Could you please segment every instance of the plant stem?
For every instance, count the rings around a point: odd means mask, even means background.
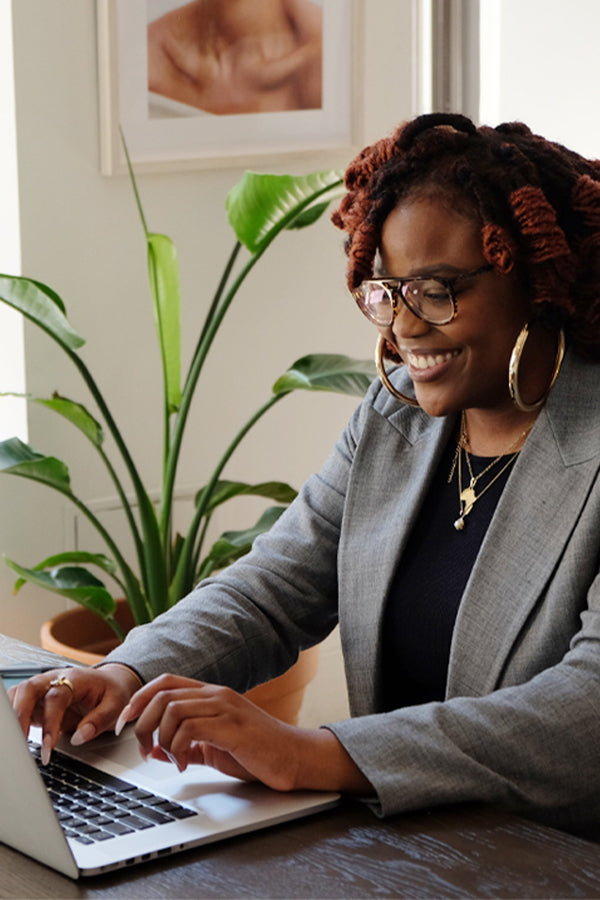
[[[133,460],[109,409],[91,374],[83,361],[74,351],[61,344],[79,371],[96,402],[121,454],[132,481],[138,504],[144,539],[142,546],[143,560],[142,575],[149,605],[150,619],[167,606],[167,583],[166,572],[155,509],[145,489]]]
[[[134,617],[137,624],[149,621],[152,617],[152,612],[140,589],[139,582],[108,531],[87,505],[68,489],[64,489],[56,485],[49,485],[68,499],[83,513],[103,539],[113,555],[123,575],[127,593],[127,599],[131,606]]]
[[[239,241],[236,241],[230,255],[206,316],[190,365],[190,369],[186,377],[182,402],[176,418],[176,427],[178,438],[178,447],[173,455],[172,449],[172,442],[163,463],[163,488],[161,506],[160,531],[166,546],[171,525],[173,494],[179,451],[191,400],[201,369],[203,361],[206,357],[210,344],[201,358],[200,369],[194,374],[194,364],[202,352],[203,345],[212,323],[222,295],[242,245]],[[189,384],[193,385],[191,390],[186,389]]]
[[[249,272],[256,263],[261,254],[253,254],[240,272],[217,310],[215,311],[211,322],[207,324],[203,339],[197,348],[191,363],[189,372],[183,389],[181,405],[177,415],[173,432],[169,458],[165,473],[163,486],[161,532],[165,533],[165,519],[171,508],[178,459],[188,415],[198,379],[200,375],[209,350],[225,315],[240,286]]]
[[[116,635],[118,639],[121,643],[125,640],[126,634],[124,630],[117,621],[114,617],[110,616],[103,619],[109,625]]]
[[[98,451],[113,481],[120,499],[135,544],[136,554],[141,571],[143,571],[143,547],[138,528],[129,502],[119,478],[110,460],[101,447],[97,447]]]
[[[171,606],[178,601],[182,595],[193,586],[193,571],[192,560],[197,556],[199,551],[194,548],[195,538],[216,484],[225,466],[235,450],[245,436],[261,417],[289,392],[271,396],[240,430],[231,442],[222,456],[204,490],[195,512],[185,540],[179,556],[177,568],[171,583],[169,602]]]
[[[193,360],[199,352],[206,333],[212,320],[238,255],[242,247],[241,241],[236,241],[226,265],[223,273],[206,316],[192,359]]]

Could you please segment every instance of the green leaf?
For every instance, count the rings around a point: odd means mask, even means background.
[[[73,330],[64,314],[64,304],[53,290],[42,283],[29,279],[4,275],[0,275],[0,299],[17,310],[44,330],[62,346],[71,350],[76,350],[85,343],[84,339]]]
[[[104,438],[102,426],[82,405],[61,396],[56,391],[50,399],[36,397],[30,394],[13,392],[0,392],[0,397],[17,397],[36,403],[52,410],[63,416],[83,432],[94,445],[100,447]]]
[[[86,409],[83,405],[65,398],[55,392],[51,399],[33,398],[34,402],[54,411],[68,420],[76,427],[97,447],[101,446],[104,438],[102,426]]]
[[[237,496],[247,495],[265,497],[280,503],[291,503],[297,494],[296,490],[286,483],[280,482],[269,482],[252,485],[246,483],[221,480],[216,484],[206,508],[205,514],[212,512],[216,507]],[[197,506],[203,496],[206,486],[196,494],[195,502]]]
[[[31,283],[41,290],[59,309],[66,317],[66,307],[61,297],[50,287],[35,279],[30,279]]]
[[[92,553],[85,551],[68,551],[53,555],[45,559],[33,567],[33,570],[37,572],[42,570],[55,568],[60,565],[76,563],[83,563],[97,566],[108,574],[114,576],[117,571],[116,563],[111,559],[103,554],[96,553]],[[21,578],[15,583],[14,592],[17,593],[26,581]]]
[[[343,355],[331,354],[314,354],[303,357],[295,362],[273,385],[273,394],[281,394],[300,389],[326,391],[361,396],[365,393],[376,374],[375,364],[369,360],[357,360]]]
[[[201,567],[204,575],[213,570],[223,568],[249,552],[256,537],[269,530],[286,509],[288,507],[269,507],[261,516],[254,526],[245,530],[224,532],[221,536],[213,545]]]
[[[289,227],[305,209],[313,204],[318,206],[311,219],[308,213],[298,224],[310,225],[324,210],[329,202],[344,191],[341,171],[330,170],[300,176],[261,174],[247,171],[226,197],[226,209],[229,221],[238,239],[253,253],[258,251],[272,239],[273,234],[285,227]],[[325,204],[321,198],[326,193],[329,201]]]
[[[331,197],[325,201],[309,206],[286,227],[291,230],[295,230],[310,226],[319,219],[329,206],[333,198]]]
[[[46,457],[34,450],[28,445],[14,437],[0,443],[0,472],[24,477],[51,486],[64,493],[71,493],[69,471],[66,465],[54,457]]]
[[[180,312],[181,307],[179,269],[176,248],[170,238],[163,234],[147,233],[147,241],[149,278],[153,302],[153,309],[162,357],[166,399],[170,413],[176,412],[181,402],[181,345]]]
[[[6,564],[23,580],[77,602],[88,609],[106,619],[112,618],[116,608],[115,600],[100,581],[86,569],[80,567],[68,566],[53,569],[49,571],[42,571],[26,568],[5,557]]]

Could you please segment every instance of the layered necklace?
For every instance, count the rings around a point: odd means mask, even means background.
[[[448,483],[452,481],[456,469],[458,469],[458,480],[460,513],[458,518],[453,522],[455,530],[460,531],[464,530],[466,516],[470,513],[476,503],[483,495],[502,475],[514,462],[519,452],[518,445],[527,435],[531,429],[533,423],[520,433],[517,437],[505,451],[490,462],[478,475],[474,474],[468,449],[469,441],[464,410],[461,415],[461,430],[450,472]],[[476,494],[476,485],[482,478],[504,460],[505,461],[480,491]],[[463,488],[462,461],[463,453],[465,458],[469,476],[469,485]],[[505,460],[506,455],[510,457]]]

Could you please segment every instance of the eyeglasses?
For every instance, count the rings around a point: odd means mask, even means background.
[[[398,297],[415,316],[430,324],[441,325],[450,323],[457,314],[456,287],[460,282],[493,269],[493,264],[487,264],[474,270],[450,277],[430,276],[416,276],[408,278],[393,278],[364,280],[352,293],[357,304],[365,316],[376,325],[382,327],[390,327],[398,313]]]

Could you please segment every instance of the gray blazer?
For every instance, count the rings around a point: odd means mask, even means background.
[[[373,785],[374,796],[366,799],[380,816],[442,803],[477,800],[496,803],[557,825],[574,828],[600,823],[600,540],[600,368],[567,354],[561,373],[511,473],[463,595],[454,630],[445,702],[379,713],[379,630],[389,585],[434,470],[455,425],[454,417],[435,419],[395,401],[376,381],[348,424],[322,470],[307,481],[298,498],[270,532],[257,541],[251,554],[200,587],[151,625],[133,631],[125,643],[108,658],[131,665],[147,680],[166,670],[229,685],[242,691],[286,669],[301,648],[322,640],[339,620],[352,719],[328,725]],[[402,369],[394,376],[406,391]]]

